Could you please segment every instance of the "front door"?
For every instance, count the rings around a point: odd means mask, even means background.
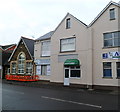
[[[69,68],[65,68],[64,73],[64,84],[65,86],[69,86],[69,79],[70,69]]]

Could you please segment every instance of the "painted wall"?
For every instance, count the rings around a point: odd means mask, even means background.
[[[116,79],[116,71],[115,66],[117,65],[114,63],[119,61],[116,59],[117,60],[113,59],[115,60],[107,59],[102,59],[102,54],[105,53],[109,52],[118,51],[118,47],[114,48],[102,48],[104,47],[103,43],[104,45],[103,34],[104,33],[118,31],[118,7],[117,7],[113,5],[111,5],[102,15],[92,26],[91,28],[93,33],[92,37],[93,41],[93,84],[96,85],[102,85],[117,86],[118,84],[118,79]],[[112,62],[112,67],[113,71],[112,72],[113,76],[110,80],[110,78],[106,79],[108,78],[103,78],[103,62]],[[109,17],[109,9],[113,9],[111,8],[115,8],[116,13],[115,16],[116,14],[116,19],[114,20],[110,20]]]

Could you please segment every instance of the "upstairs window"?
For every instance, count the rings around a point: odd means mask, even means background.
[[[76,38],[69,38],[65,39],[61,39],[60,42],[60,52],[74,51],[75,51],[75,42]]]
[[[50,56],[50,41],[44,41],[40,44],[42,44],[41,56]]]
[[[67,20],[66,18],[66,29],[69,29],[71,26],[71,22],[69,17]]]
[[[115,47],[120,46],[120,32],[112,32],[110,33],[105,33],[104,36],[104,47]]]
[[[115,9],[114,8],[109,10],[110,16],[110,20],[114,20],[115,18]]]

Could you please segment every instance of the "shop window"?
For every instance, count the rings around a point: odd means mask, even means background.
[[[116,63],[117,71],[117,77],[120,78],[120,62],[118,62]]]
[[[12,63],[12,74],[16,74],[16,63]]]
[[[41,43],[42,46],[41,51],[41,56],[50,56],[50,41],[44,41],[42,42]]]
[[[110,16],[110,20],[114,20],[115,18],[115,8],[109,10]]]
[[[67,20],[66,18],[66,29],[69,29],[71,26],[71,22],[69,17]]]
[[[60,51],[63,52],[71,51],[75,51],[75,42],[76,38],[68,38],[66,39],[61,39],[60,42]]]
[[[25,55],[22,53],[21,53],[18,58],[18,74],[24,74],[25,70]]]
[[[116,32],[106,33],[104,33],[104,47],[115,47],[120,46],[120,31]]]
[[[41,75],[47,75],[47,65],[41,65]]]
[[[32,74],[32,62],[27,62],[26,65],[26,73],[28,74]]]
[[[111,66],[111,62],[103,62],[103,77],[112,77],[112,71]]]
[[[70,77],[73,78],[80,78],[81,74],[80,66],[78,67],[73,67],[75,68],[71,67],[70,70]]]

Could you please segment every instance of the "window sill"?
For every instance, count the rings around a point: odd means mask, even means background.
[[[51,57],[49,56],[39,56],[42,57]]]
[[[111,18],[110,21],[117,19],[115,18]]]
[[[105,47],[101,48],[104,49],[115,48],[120,47],[120,46],[112,46],[110,47]]]
[[[113,79],[113,77],[103,77],[101,78],[108,79]]]
[[[58,53],[67,53],[72,52],[76,52],[76,50],[71,50],[73,51],[61,51]]]

